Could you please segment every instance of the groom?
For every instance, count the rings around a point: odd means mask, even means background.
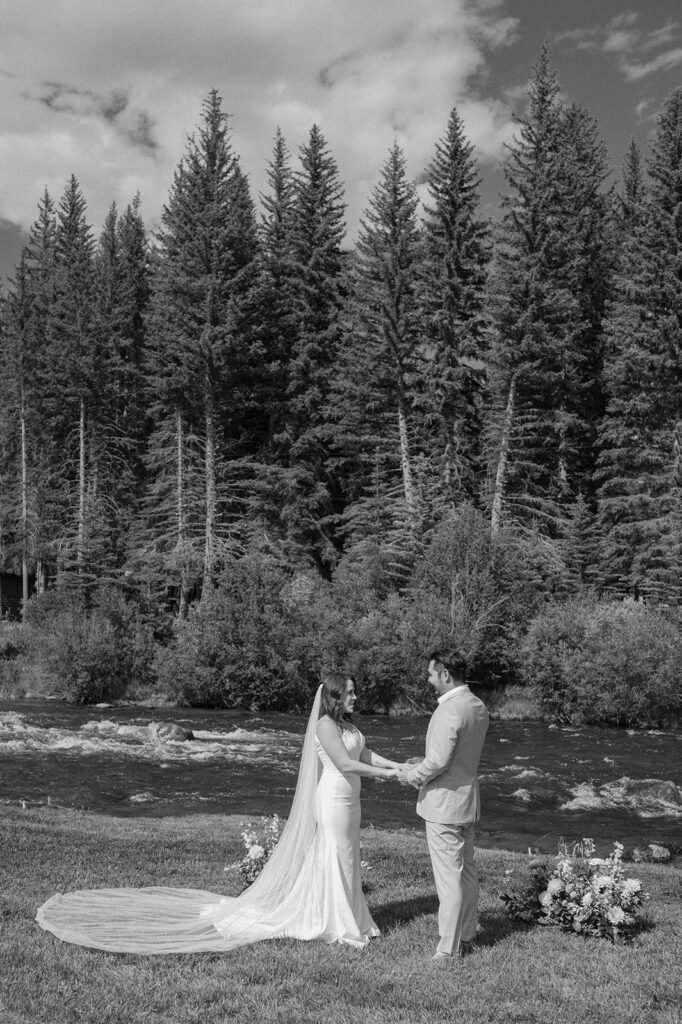
[[[466,684],[466,662],[459,652],[435,652],[429,660],[428,680],[438,696],[438,705],[429,722],[424,760],[400,769],[399,780],[419,788],[417,812],[425,821],[427,839],[439,902],[439,927],[440,941],[433,959],[444,961],[454,954],[463,956],[472,951],[477,926],[478,880],[474,860],[474,823],[481,816],[477,770],[488,726],[488,713],[483,702],[472,693]]]

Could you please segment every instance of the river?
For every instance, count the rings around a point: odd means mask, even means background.
[[[82,708],[52,701],[0,701],[0,803],[78,808],[114,816],[155,816],[221,813],[244,815],[287,814],[294,789],[305,718],[283,714],[194,709],[103,706]],[[476,843],[486,847],[555,852],[560,839],[571,842],[590,836],[604,853],[616,839],[629,847],[650,844],[682,846],[682,734],[656,731],[561,727],[535,722],[491,721],[480,769],[483,812]],[[427,717],[356,716],[356,723],[373,749],[400,760],[422,753]],[[415,793],[392,782],[363,781],[363,824],[384,828],[420,827],[414,811]],[[170,721],[192,730],[195,739],[183,742],[160,741],[153,724]]]

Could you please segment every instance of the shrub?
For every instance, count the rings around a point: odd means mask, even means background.
[[[346,671],[357,680],[360,711],[387,710],[396,700],[404,683],[406,665],[402,635],[404,609],[400,596],[390,592],[381,563],[383,556],[370,546],[355,551],[340,563],[332,585],[321,579],[314,571],[294,571],[257,552],[230,562],[218,584],[190,609],[188,619],[177,624],[174,641],[158,653],[156,664],[160,683],[176,700],[193,705],[214,705],[252,709],[307,710],[323,673],[334,670]]]
[[[537,581],[529,575],[518,538],[503,533],[491,539],[489,521],[471,506],[463,506],[440,524],[434,531],[422,560],[417,566],[407,593],[408,602],[405,626],[406,643],[412,653],[410,671],[412,679],[424,677],[424,659],[435,649],[456,647],[463,651],[470,663],[470,676],[486,681],[513,680],[515,671],[517,647],[542,597]]]
[[[192,705],[213,705],[253,709],[291,709],[308,707],[320,674],[317,643],[313,641],[316,624],[305,614],[313,602],[310,591],[324,586],[313,579],[298,580],[302,593],[296,593],[296,578],[278,563],[260,554],[252,554],[229,562],[217,586],[204,594],[200,602],[193,605],[186,620],[178,622],[174,641],[159,652],[156,661],[159,683],[177,700]]]
[[[358,712],[386,711],[400,699],[409,679],[409,660],[405,640],[406,602],[402,595],[396,592],[390,554],[373,541],[365,541],[350,550],[338,565],[321,611],[321,636],[327,668],[338,668],[347,672],[355,679],[358,692]]]
[[[52,691],[70,701],[78,703],[92,703],[119,699],[131,681],[141,683],[150,680],[152,663],[152,642],[150,633],[139,621],[137,608],[116,587],[99,587],[91,594],[72,588],[54,588],[41,595],[31,598],[27,606],[23,660],[50,679]]]
[[[23,645],[22,628],[21,624],[4,619],[0,619],[0,661],[6,661],[17,658],[23,649]]]
[[[678,684],[679,666],[682,655],[682,637],[674,613],[628,600],[620,602],[599,602],[593,597],[548,606],[532,622],[523,645],[521,666],[526,682],[534,687],[544,713],[551,717],[574,722],[659,726],[678,719],[682,703]]]

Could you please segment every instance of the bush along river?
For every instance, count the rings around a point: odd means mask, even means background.
[[[0,804],[78,808],[115,816],[172,816],[213,813],[244,815],[287,815],[294,792],[305,716],[218,710],[119,706],[82,707],[47,701],[0,702]],[[480,770],[483,813],[477,832],[477,845],[524,851],[531,848],[554,854],[560,841],[572,842],[591,836],[605,853],[616,839],[629,848],[659,844],[677,849],[682,843],[682,733],[556,726],[540,722],[491,721]],[[370,748],[400,760],[423,753],[428,717],[355,716]],[[387,828],[420,828],[422,823],[415,815],[415,791],[391,782],[363,781],[363,825]]]

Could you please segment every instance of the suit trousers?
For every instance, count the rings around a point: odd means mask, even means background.
[[[428,845],[439,902],[439,912],[438,919],[440,940],[437,951],[447,954],[457,953],[460,941],[470,941],[475,938],[477,926],[478,896],[478,878],[474,860],[474,839],[475,823],[455,824],[431,822],[427,820],[425,824]]]

